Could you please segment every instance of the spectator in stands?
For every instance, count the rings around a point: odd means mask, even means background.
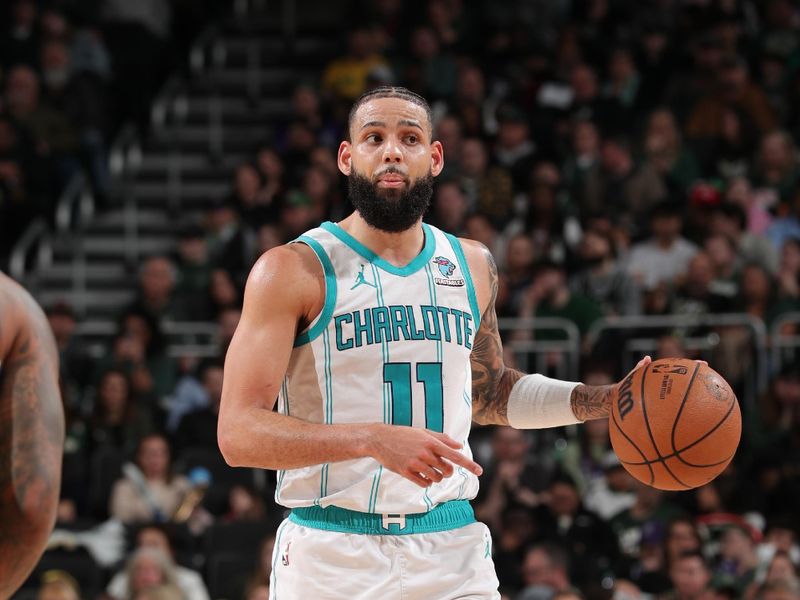
[[[461,123],[463,134],[467,137],[475,137],[482,138],[496,129],[495,116],[492,112],[494,104],[488,103],[485,78],[483,73],[477,65],[471,62],[466,62],[460,66],[455,98],[447,104],[449,113],[455,115]]]
[[[242,484],[236,484],[229,489],[228,496],[228,510],[223,516],[223,520],[228,522],[239,521],[246,521],[259,522],[264,520],[266,515],[266,509],[264,501],[259,495],[256,490],[249,486]]]
[[[670,567],[669,574],[673,589],[665,596],[665,600],[699,600],[707,590],[711,579],[711,574],[705,559],[699,550],[685,551],[678,555]]]
[[[693,108],[688,118],[686,128],[690,138],[711,138],[720,134],[724,122],[723,118],[725,107],[731,107],[738,110],[762,132],[773,130],[776,125],[775,115],[766,96],[760,86],[750,80],[747,63],[741,58],[736,56],[729,56],[722,59],[716,78],[714,91],[701,99]]]
[[[522,566],[523,581],[526,587],[522,595],[529,593],[530,588],[537,588],[543,592],[541,596],[536,595],[543,600],[550,599],[558,592],[567,592],[574,588],[570,578],[571,562],[568,553],[560,546],[553,543],[546,542],[534,545],[526,553]]]
[[[214,313],[208,293],[212,277],[212,265],[209,253],[208,245],[203,228],[198,225],[187,223],[178,231],[178,244],[176,262],[177,273],[174,294],[176,304],[186,307],[185,315],[187,320],[196,321],[210,320]]]
[[[348,32],[347,43],[348,49],[347,54],[331,61],[326,67],[322,76],[322,87],[325,93],[335,100],[353,101],[365,90],[367,75],[376,67],[388,68],[388,64],[380,54],[376,45],[373,33],[368,27],[358,26]]]
[[[149,0],[133,3],[122,0],[102,0],[100,13],[103,23],[103,36],[113,60],[114,73],[125,74],[115,79],[115,102],[121,117],[133,120],[143,132],[147,129],[150,104],[156,93],[161,79],[170,63],[166,58],[171,21],[171,8],[168,0]]]
[[[4,71],[14,65],[24,64],[33,67],[37,64],[39,39],[36,23],[38,10],[37,3],[32,0],[15,0],[10,3],[9,14],[10,18],[5,25],[4,30],[0,36],[0,64]]]
[[[90,447],[94,453],[99,447],[111,447],[125,453],[133,451],[141,438],[153,430],[152,419],[147,408],[133,401],[132,397],[130,381],[125,372],[117,369],[109,369],[100,376],[97,387],[97,394],[93,401],[92,415],[89,429]]]
[[[791,202],[798,180],[798,165],[797,150],[791,137],[787,132],[780,130],[767,132],[761,139],[756,164],[757,171],[753,174],[755,186],[770,189],[776,199],[784,203]]]
[[[217,268],[212,271],[208,291],[207,293],[210,299],[211,305],[211,315],[214,317],[227,308],[232,307],[236,308],[241,307],[242,301],[242,293],[229,272],[223,269]]]
[[[492,433],[491,442],[492,454],[491,463],[485,467],[485,475],[475,504],[477,517],[486,523],[493,531],[499,531],[503,512],[515,505],[530,508],[537,506],[541,501],[540,494],[545,488],[552,470],[543,469],[540,460],[534,460],[534,455],[531,451],[531,436],[527,432],[507,427],[496,427]]]
[[[521,233],[513,236],[508,242],[505,258],[505,263],[502,275],[503,283],[507,286],[509,295],[508,306],[508,312],[512,314],[517,313],[525,291],[533,281],[534,265],[537,258],[532,240],[528,235]],[[511,316],[505,314],[502,316]]]
[[[218,449],[216,434],[219,408],[222,390],[223,363],[219,360],[204,361],[200,369],[200,380],[208,402],[203,407],[197,407],[184,413],[181,417],[173,438],[175,449],[179,452],[189,447],[201,447],[214,451]]]
[[[609,523],[620,541],[622,553],[628,557],[635,559],[640,552],[642,540],[650,527],[663,531],[669,521],[680,514],[677,508],[669,502],[662,491],[637,481],[635,485],[636,499],[632,506],[616,515]]]
[[[570,279],[569,284],[571,290],[592,300],[602,307],[604,316],[620,315],[625,316],[640,314],[642,310],[641,291],[632,277],[624,271],[616,259],[614,243],[610,235],[599,230],[586,230],[579,246],[579,253],[582,269]]]
[[[783,581],[775,581],[771,582],[767,582],[759,588],[755,598],[758,600],[796,600],[800,599],[800,591],[793,584]]]
[[[235,205],[228,201],[223,201],[214,204],[207,214],[208,243],[212,262],[229,273],[237,284],[243,284],[250,265],[249,259],[252,254],[253,241],[250,233],[245,227]]]
[[[165,256],[153,256],[144,261],[139,270],[137,297],[128,309],[146,313],[159,321],[163,319],[174,320],[186,320],[186,310],[179,303],[175,295],[176,280],[177,276],[175,265],[171,259]]]
[[[764,578],[765,583],[778,581],[782,581],[789,584],[796,590],[800,590],[800,578],[798,574],[797,566],[788,552],[779,551],[774,554],[768,565]]]
[[[571,149],[563,168],[565,184],[569,190],[571,203],[581,214],[591,214],[600,211],[604,205],[603,191],[600,184],[601,176],[601,164],[600,160],[601,138],[597,125],[588,119],[582,119],[573,123],[571,134]]]
[[[546,502],[535,509],[536,517],[543,539],[555,541],[562,545],[568,553],[572,567],[570,573],[576,584],[583,585],[598,581],[603,574],[609,572],[619,555],[618,541],[608,523],[585,508],[574,480],[565,474],[556,474],[547,489]]]
[[[507,223],[513,214],[513,183],[510,175],[505,168],[495,165],[489,165],[489,159],[485,144],[478,138],[472,137],[464,139],[460,146],[461,164],[459,182],[465,193],[469,206],[489,217],[495,227],[501,227]]]
[[[276,540],[274,535],[269,535],[263,539],[259,545],[256,565],[248,580],[246,587],[249,591],[259,587],[269,587],[272,570],[273,553]]]
[[[221,369],[222,361],[214,358],[202,360],[197,366],[195,370],[182,376],[176,385],[174,393],[169,405],[169,410],[166,422],[167,430],[174,434],[184,417],[196,411],[208,408],[211,403],[210,393],[216,388],[205,380],[209,370]]]
[[[56,179],[56,190],[64,185],[76,170],[76,156],[78,148],[78,137],[73,124],[64,113],[51,106],[42,100],[40,82],[35,70],[26,66],[16,66],[9,71],[6,86],[5,97],[9,114],[23,127],[30,132],[35,144],[37,154],[44,159],[51,161]]]
[[[79,63],[75,65],[71,57],[65,34],[43,44],[41,55],[43,94],[50,105],[64,114],[75,129],[78,139],[78,149],[80,162],[88,169],[95,193],[102,197],[107,195],[110,177],[107,161],[107,136],[110,129],[110,111],[107,86],[105,80],[87,69]],[[56,22],[63,21],[63,16],[52,10],[48,10],[45,15],[52,15]]]
[[[254,228],[261,224],[274,220],[278,212],[278,208],[273,202],[276,196],[262,192],[264,183],[259,172],[256,167],[249,163],[245,163],[238,166],[234,174],[232,203],[236,205],[244,223]]]
[[[189,482],[184,476],[172,474],[171,453],[167,439],[161,434],[151,434],[141,438],[135,456],[135,464],[129,464],[124,468],[125,476],[113,485],[110,503],[110,515],[124,523],[161,522],[169,520],[189,488]]]
[[[263,184],[260,190],[259,197],[263,204],[270,206],[279,207],[283,200],[286,190],[287,183],[285,180],[286,175],[284,161],[276,150],[271,147],[265,146],[259,150],[256,156],[256,166],[263,182]]]
[[[429,218],[430,223],[454,235],[463,236],[464,226],[468,211],[468,206],[466,198],[458,182],[444,180],[436,186],[433,202],[432,213]]]
[[[167,396],[174,387],[177,374],[177,369],[174,359],[167,354],[166,347],[167,343],[159,320],[150,312],[134,305],[119,318],[119,338],[124,338],[130,346],[130,354],[121,357],[117,352],[116,343],[112,355],[99,361],[100,366],[108,364],[121,367],[129,373],[133,391],[138,401],[149,402],[153,411],[159,410],[157,404],[159,399]]]
[[[600,148],[600,170],[597,185],[604,209],[605,214],[613,214],[617,220],[632,229],[633,225],[632,211],[636,208],[633,204],[634,185],[636,181],[637,166],[631,151],[630,142],[625,136],[606,136],[602,141]],[[654,203],[654,199],[647,194],[664,194],[660,191],[661,185],[657,180],[648,182],[639,178],[638,185],[646,189],[636,190],[636,196],[642,199],[643,204],[650,205]]]
[[[786,240],[791,238],[800,239],[800,184],[796,189],[792,191],[790,208],[785,215],[774,220],[767,231],[766,234],[777,251],[781,250]]]
[[[671,195],[686,189],[696,180],[699,174],[699,168],[693,154],[682,141],[680,130],[674,114],[669,109],[659,108],[649,114],[643,142],[643,148],[645,155],[645,164],[640,176],[657,177],[664,188],[662,195]],[[644,205],[643,199],[633,197],[634,204],[640,214],[647,212],[652,207]]]
[[[779,297],[786,299],[790,299],[796,302],[800,299],[800,238],[790,238],[785,241],[782,248],[777,276],[779,287]]]
[[[45,311],[55,339],[59,354],[60,378],[63,399],[65,403],[75,409],[81,408],[82,394],[85,388],[89,383],[92,370],[91,361],[81,340],[75,333],[77,322],[73,309],[66,302],[56,302]]]
[[[581,335],[585,335],[593,323],[602,317],[601,307],[593,300],[579,293],[573,293],[567,284],[565,269],[552,262],[543,261],[536,268],[536,273],[533,282],[524,293],[520,307],[519,316],[543,318],[552,317],[565,318],[575,323]],[[537,333],[537,339],[562,339],[558,333],[544,331]]]
[[[178,588],[174,564],[167,554],[158,549],[145,547],[136,550],[127,562],[126,573],[129,583],[127,596],[115,596],[113,600],[137,600],[144,593],[164,585]],[[177,597],[181,600],[189,600],[181,594]]]
[[[596,477],[590,481],[584,494],[584,503],[587,509],[596,513],[604,520],[611,519],[625,510],[630,508],[636,503],[635,486],[635,480],[623,467],[619,460],[613,452],[607,452],[601,463],[603,469],[603,477]]]
[[[673,314],[690,315],[703,315],[731,311],[735,300],[732,293],[721,293],[715,286],[715,280],[714,265],[708,253],[701,250],[690,259],[685,277],[680,285],[676,288],[668,311]]]
[[[747,215],[742,205],[731,202],[723,202],[713,210],[709,226],[709,234],[722,234],[729,238],[735,246],[738,257],[743,264],[754,263],[761,264],[772,272],[776,272],[778,267],[778,255],[767,239],[762,236],[754,234],[747,229]]]
[[[166,526],[158,524],[149,524],[140,528],[136,533],[135,551],[143,549],[149,549],[158,551],[164,556],[174,561],[175,551],[170,529]],[[173,564],[176,585],[187,600],[208,600],[209,596],[207,590],[199,573],[193,570],[177,564]],[[105,592],[113,598],[124,599],[130,597],[130,569],[124,569],[113,576]]]
[[[436,121],[434,134],[435,138],[442,143],[443,150],[448,157],[448,164],[443,170],[439,177],[440,179],[447,180],[456,179],[463,169],[461,156],[464,139],[461,122],[457,117],[453,115],[446,114]]]
[[[731,584],[740,596],[754,580],[758,563],[755,548],[755,543],[750,533],[742,528],[732,525],[722,536],[720,547],[720,560],[715,570],[715,576],[729,578]]]
[[[443,50],[440,41],[433,28],[427,25],[419,25],[411,33],[409,43],[409,50],[407,60],[396,68],[395,72],[405,81],[409,88],[417,91],[431,102],[450,99],[455,93],[457,82],[457,63],[455,59],[447,50]]]
[[[39,588],[36,596],[36,600],[80,600],[80,587],[77,581],[67,572],[58,570],[50,570],[42,574],[42,582]]]
[[[515,190],[521,191],[528,189],[531,173],[537,158],[536,146],[530,136],[530,131],[527,114],[518,107],[513,105],[507,105],[498,109],[497,119],[499,125],[494,150],[494,159],[499,165],[508,170],[512,178]]]
[[[685,273],[691,258],[697,251],[697,247],[681,236],[682,220],[680,208],[674,203],[666,201],[655,206],[651,212],[651,238],[633,246],[627,260],[627,270],[645,290],[652,290],[663,284],[671,284]]]

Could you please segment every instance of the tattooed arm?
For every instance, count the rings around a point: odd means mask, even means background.
[[[473,384],[473,418],[476,423],[508,425],[507,408],[510,393],[515,383],[526,374],[505,366],[495,307],[498,289],[498,270],[491,253],[481,244],[467,240],[461,240],[474,277],[479,304],[482,308],[482,318],[474,343],[471,357]],[[617,385],[589,386],[580,383],[571,393],[570,406],[575,417],[582,421],[608,417],[611,403]]]
[[[8,598],[27,577],[40,557],[54,523],[56,507],[59,495],[64,432],[64,421],[58,385],[58,357],[50,328],[40,308],[22,288],[0,272],[0,598]]]

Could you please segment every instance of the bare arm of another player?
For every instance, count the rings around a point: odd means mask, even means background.
[[[371,456],[389,469],[424,487],[452,473],[452,462],[478,472],[481,468],[456,450],[462,446],[445,435],[423,429],[379,424],[325,424],[313,423],[273,411],[278,392],[286,372],[299,325],[310,322],[321,309],[324,297],[324,282],[321,268],[312,251],[302,243],[275,248],[262,256],[253,268],[246,287],[242,317],[226,356],[218,430],[218,441],[226,461],[233,466],[246,466],[273,469],[290,469]]]
[[[477,423],[508,425],[507,410],[509,396],[514,384],[526,374],[505,366],[495,307],[498,288],[498,273],[496,263],[487,248],[480,243],[469,240],[462,240],[464,250],[472,272],[482,316],[473,347],[472,357],[473,395],[473,418]],[[571,391],[570,406],[575,417],[582,421],[607,417],[610,411],[610,405],[617,385],[591,386],[580,384]]]
[[[22,584],[38,561],[54,524],[59,493],[64,434],[64,419],[58,384],[58,357],[51,331],[42,311],[24,290],[0,272],[0,413],[0,598],[7,598]]]

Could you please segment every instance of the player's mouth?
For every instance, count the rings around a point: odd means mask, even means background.
[[[388,173],[379,177],[377,182],[378,186],[388,188],[397,188],[405,186],[407,182],[405,177],[399,174],[393,173]]]

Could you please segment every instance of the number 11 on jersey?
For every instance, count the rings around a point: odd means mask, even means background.
[[[390,384],[392,392],[392,399],[391,424],[412,426],[412,363],[404,362],[391,362],[384,364],[383,374],[385,383]],[[433,431],[443,432],[443,397],[442,364],[438,362],[421,362],[415,364],[416,381],[424,385],[425,427]]]

